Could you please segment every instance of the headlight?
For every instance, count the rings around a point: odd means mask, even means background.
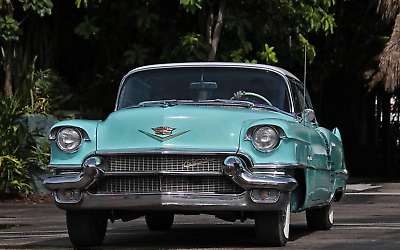
[[[273,149],[279,144],[280,138],[280,137],[278,133],[273,127],[269,126],[263,126],[255,129],[252,136],[252,141],[254,146],[259,150],[263,152],[267,152],[272,150]]]
[[[59,148],[63,151],[68,152],[73,152],[77,150],[78,150],[81,145],[82,136],[78,129],[74,128],[63,128],[58,131],[56,139],[56,143]]]

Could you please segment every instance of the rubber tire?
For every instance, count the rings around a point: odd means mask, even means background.
[[[106,233],[107,227],[108,219],[100,218],[96,215],[96,211],[92,210],[83,210],[79,211],[66,211],[66,219],[69,237],[72,244],[76,247],[93,247],[101,245],[104,239]]]
[[[273,247],[278,247],[285,246],[288,240],[289,236],[290,214],[290,205],[288,205],[285,210],[281,211],[257,212],[255,214],[255,224],[256,236],[259,242],[262,246]]]
[[[314,209],[308,210],[306,212],[307,225],[309,229],[316,230],[328,230],[332,227],[333,223],[333,211],[332,206],[330,203],[329,205],[322,207]]]
[[[156,213],[152,214],[149,214],[145,215],[145,218],[148,229],[152,231],[166,231],[170,230],[173,224],[174,220],[174,214],[172,213]]]

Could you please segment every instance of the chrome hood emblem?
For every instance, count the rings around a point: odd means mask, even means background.
[[[160,126],[162,127],[153,128],[151,129],[155,131],[155,134],[168,135],[173,133],[171,132],[177,128],[165,127],[167,126],[165,126]]]
[[[172,134],[172,132],[177,128],[173,128],[165,126],[159,126],[161,127],[152,128],[153,131],[154,129],[155,134],[152,134],[148,132],[142,130],[138,130],[142,133],[148,136],[161,142],[163,142],[171,139],[186,133],[190,131],[191,130],[187,130],[176,134]],[[160,135],[169,135],[167,136],[158,136]]]

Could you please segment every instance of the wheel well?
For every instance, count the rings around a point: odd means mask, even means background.
[[[296,188],[292,191],[291,198],[291,202],[292,210],[298,210],[302,207],[304,206],[306,195],[306,183],[304,169],[295,169],[294,172],[293,176],[296,180],[298,184]]]
[[[335,192],[333,200],[334,202],[338,202],[342,199],[344,195],[344,191],[343,188],[339,188],[335,190]]]

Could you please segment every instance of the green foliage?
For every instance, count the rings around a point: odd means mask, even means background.
[[[21,28],[19,28],[18,22],[14,19],[7,15],[8,16],[0,16],[0,32],[1,36],[5,41],[14,40],[18,40],[20,35],[24,34]]]
[[[68,87],[62,79],[58,76],[48,69],[49,70],[40,70],[33,72],[32,77],[32,83],[34,83],[34,88],[30,90],[30,105],[27,106],[27,112],[30,114],[41,114],[48,115],[52,114],[56,110],[62,108],[62,106],[70,100],[72,96]]]
[[[202,35],[194,32],[185,34],[181,37],[178,44],[176,44],[172,50],[172,52],[168,53],[168,49],[166,53],[167,60],[171,60],[171,58],[177,58],[178,61],[206,61],[207,59],[208,53],[211,47],[211,46]]]
[[[203,0],[180,0],[180,4],[183,6],[186,11],[187,12],[191,12],[193,15],[197,10],[201,10],[202,8],[202,4]]]
[[[268,43],[263,46],[265,47],[265,51],[263,51],[259,53],[261,61],[265,63],[266,64],[276,64],[278,62],[278,58],[276,57],[276,53],[272,50],[274,50],[274,47],[269,47]]]
[[[11,192],[20,193],[29,192],[31,189],[31,187],[23,181],[29,178],[28,172],[27,171],[19,160],[9,155],[5,156],[0,156],[0,192]]]
[[[159,20],[159,16],[156,14],[150,11],[149,7],[150,6],[146,5],[145,6],[135,11],[135,13],[137,17],[137,27],[144,30],[149,29],[155,24],[155,22]]]
[[[27,169],[30,167],[36,167],[39,162],[46,164],[48,161],[48,155],[37,148],[37,144],[34,138],[41,135],[27,130],[20,120],[21,115],[26,114],[25,109],[19,100],[16,93],[13,98],[9,98],[5,95],[1,93],[0,98],[0,192],[6,192],[15,193],[28,192],[32,189],[26,182],[29,177]]]
[[[48,115],[58,109],[72,97],[68,88],[64,81],[50,70],[36,70],[35,65],[37,58],[36,56],[31,64],[27,58],[27,54],[15,51],[13,61],[12,70],[14,78],[14,83],[18,92],[18,98],[24,107],[24,111],[29,114],[41,114]]]
[[[81,49],[89,49],[88,56],[83,57],[77,53],[75,58],[71,58],[76,69],[84,69],[71,72],[71,78],[78,81],[76,88],[80,96],[73,100],[78,103],[75,109],[79,109],[79,99],[92,100],[89,104],[84,104],[90,109],[94,109],[99,104],[107,114],[106,102],[111,108],[116,96],[112,91],[117,88],[118,83],[110,84],[111,80],[118,81],[124,73],[137,66],[156,63],[191,61],[207,61],[212,47],[210,43],[214,36],[221,0],[181,0],[175,3],[157,0],[140,0],[136,1],[122,0],[76,0],[77,7],[84,6],[82,22],[75,29],[75,33],[84,39]],[[308,63],[312,63],[318,55],[318,50],[314,44],[329,39],[335,29],[334,0],[252,0],[248,1],[236,0],[225,0],[226,5],[215,61],[227,61],[271,64],[290,69],[298,68],[304,64],[304,46],[308,46],[307,53]],[[111,75],[107,75],[110,68],[116,71]],[[99,103],[99,97],[104,101]],[[109,91],[104,90],[106,85]]]
[[[19,39],[19,37],[23,35],[23,31],[20,26],[19,20],[14,19],[12,14],[15,10],[14,8],[16,0],[0,0],[0,9],[5,9],[8,11],[2,11],[0,14],[0,34],[2,38],[6,41],[10,41],[14,40],[15,41]],[[53,7],[53,3],[49,0],[17,0],[22,3],[23,3],[22,8],[24,12],[26,12],[31,9],[37,13],[42,17],[46,15],[51,15],[51,11]]]
[[[250,22],[251,17],[249,13],[238,8],[234,8],[232,11],[227,14],[224,21],[225,21],[225,26],[228,30],[233,31],[231,30],[236,30],[238,37],[243,37],[246,33],[246,31],[250,31],[252,29],[251,20]]]
[[[100,30],[100,28],[93,24],[98,18],[96,17],[89,19],[88,15],[85,15],[84,17],[84,21],[79,24],[74,30],[75,33],[85,39],[89,39],[89,38],[97,35],[97,34]]]
[[[192,55],[194,56],[194,60],[200,60],[205,61],[206,59],[206,52],[208,52],[211,46],[210,45],[203,37],[201,34],[191,33],[184,36],[181,41],[181,44],[184,49],[189,52],[188,55]]]
[[[130,66],[139,65],[144,65],[147,58],[147,55],[149,51],[149,49],[144,48],[143,49],[141,45],[133,44],[132,49],[125,52],[124,55],[126,58],[125,63]]]
[[[77,8],[81,8],[80,7],[83,2],[83,4],[86,9],[88,6],[89,0],[82,0],[84,1],[80,0],[77,0],[75,1]],[[101,3],[101,0],[92,0],[92,2],[94,2],[99,1],[97,2]]]
[[[314,59],[316,55],[315,47],[311,44],[310,44],[308,40],[304,38],[305,37],[301,34],[299,34],[299,39],[302,47],[305,48],[306,45],[307,47],[307,56],[308,62],[313,62]],[[304,49],[303,52],[304,54]]]
[[[52,0],[18,0],[23,3],[23,10],[26,11],[32,8],[32,10],[36,12],[42,17],[46,15],[51,15],[52,13],[53,3],[50,1]]]

